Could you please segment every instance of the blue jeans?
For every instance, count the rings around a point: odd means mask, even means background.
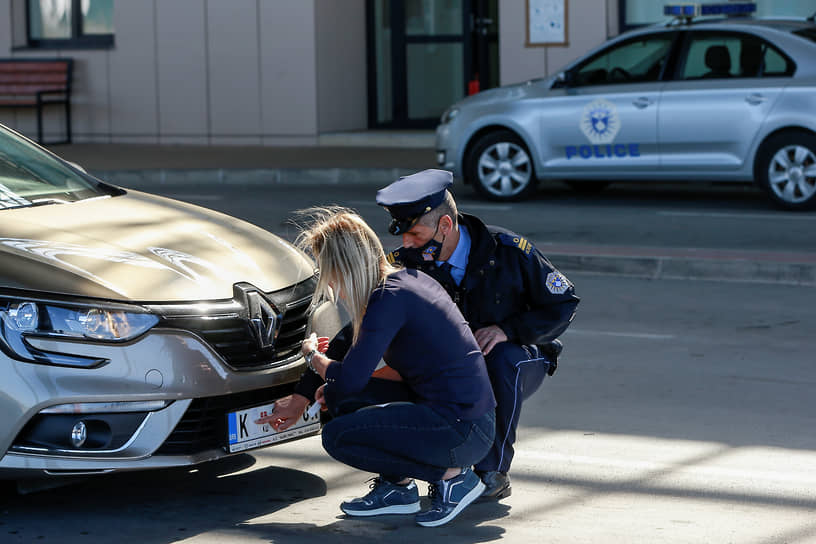
[[[361,470],[378,474],[387,481],[396,482],[409,477],[431,482],[441,480],[447,468],[468,467],[482,459],[493,443],[495,431],[495,416],[492,410],[480,418],[472,421],[461,420],[449,421],[426,405],[413,403],[399,398],[383,407],[373,404],[363,407],[349,403],[356,411],[338,414],[323,427],[322,441],[327,453],[340,462]],[[368,400],[378,399],[378,404],[390,401],[370,392],[370,387],[364,396]],[[375,388],[380,380],[371,379]]]
[[[522,401],[528,398],[537,391],[547,374],[549,362],[539,354],[537,348],[533,347],[526,349],[519,345],[508,342],[504,342],[496,345],[485,358],[488,372],[496,401],[496,428],[495,441],[486,456],[474,466],[477,471],[491,471],[508,472],[514,455],[513,445],[516,440],[516,431],[521,413]]]

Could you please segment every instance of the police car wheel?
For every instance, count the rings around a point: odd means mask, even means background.
[[[501,201],[522,200],[535,192],[537,183],[531,156],[523,142],[517,135],[509,131],[497,131],[482,136],[477,142],[468,156],[465,175],[468,181],[480,195],[490,200]]]
[[[790,210],[808,210],[816,208],[816,136],[807,132],[796,131],[783,133],[773,136],[763,143],[757,155],[756,172],[757,183],[771,198],[777,206]]]

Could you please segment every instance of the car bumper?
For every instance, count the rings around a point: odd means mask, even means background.
[[[186,466],[227,456],[226,414],[237,409],[268,403],[289,393],[305,368],[300,356],[271,368],[249,371],[237,371],[229,367],[207,343],[188,331],[157,329],[126,345],[92,344],[37,339],[35,347],[41,350],[109,359],[109,363],[96,369],[68,368],[18,361],[1,354],[5,394],[0,399],[0,409],[6,416],[0,427],[0,477],[23,477],[102,473],[125,470]],[[142,401],[165,401],[166,406],[152,411],[117,413],[93,407],[109,406],[101,403],[128,403]],[[71,430],[79,420],[87,423],[101,438],[77,448],[71,441]],[[62,405],[76,405],[84,403],[83,412],[57,415],[42,411]]]
[[[455,144],[450,137],[452,133],[450,124],[440,124],[436,130],[436,140],[435,147],[436,151],[437,165],[441,168],[453,172],[455,177],[462,177],[460,161],[458,159]]]

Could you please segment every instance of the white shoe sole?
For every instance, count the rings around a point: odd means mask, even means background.
[[[417,521],[417,524],[424,527],[435,527],[443,525],[455,518],[461,511],[479,497],[480,497],[486,487],[483,482],[479,481],[477,485],[467,494],[463,498],[455,508],[446,516],[437,520],[431,521]]]
[[[414,514],[420,511],[420,502],[418,501],[414,503],[402,505],[393,505],[373,510],[345,510],[341,504],[340,509],[347,515],[355,517],[364,517],[391,514]]]

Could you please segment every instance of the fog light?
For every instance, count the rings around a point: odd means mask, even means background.
[[[445,164],[446,156],[446,155],[445,151],[437,151],[437,164],[441,166]]]
[[[82,421],[78,421],[73,427],[71,434],[71,441],[74,447],[78,448],[82,447],[86,440],[87,436],[87,429],[86,424]]]

